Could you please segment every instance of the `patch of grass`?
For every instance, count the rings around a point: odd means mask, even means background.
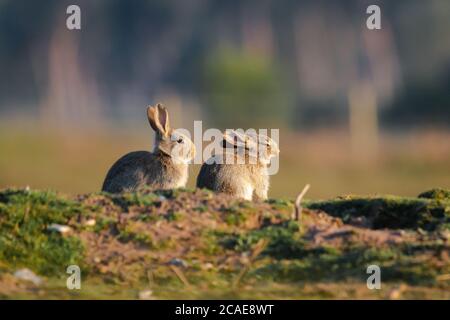
[[[193,209],[199,212],[204,213],[208,211],[208,207],[205,205],[201,205],[196,207]]]
[[[140,231],[135,228],[135,224],[131,223],[126,224],[128,225],[118,227],[119,234],[118,235],[118,239],[125,242],[132,241],[144,246],[154,249],[157,248],[157,245],[150,234]]]
[[[304,254],[304,242],[300,237],[298,223],[294,221],[286,221],[277,225],[272,225],[266,226],[260,229],[252,230],[246,232],[223,235],[221,236],[220,243],[227,249],[239,251],[248,251],[261,239],[266,239],[270,241],[267,247],[263,252],[262,255],[267,255],[279,259],[285,258],[290,259],[301,258]]]
[[[48,226],[53,223],[66,224],[69,219],[83,213],[83,206],[79,203],[65,199],[52,192],[43,192],[12,189],[8,189],[0,192],[0,260],[4,262],[12,269],[26,267],[44,275],[64,275],[67,266],[73,264],[82,265],[84,249],[80,239],[70,236],[66,237],[46,231]]]
[[[278,210],[283,211],[288,210],[292,210],[293,206],[293,205],[292,201],[287,200],[283,199],[270,199],[266,202],[269,203],[274,210]]]
[[[439,200],[450,201],[450,190],[435,188],[437,189],[432,189],[428,191],[422,193],[418,195],[419,198],[423,198],[430,199]]]
[[[146,213],[141,213],[143,214],[139,214],[136,218],[137,221],[149,223],[155,222],[159,220],[160,218],[160,216],[156,215],[154,215]]]
[[[99,217],[96,219],[96,223],[93,229],[96,233],[98,233],[103,230],[113,227],[117,222],[116,219],[114,219],[110,217]]]
[[[176,211],[170,211],[164,216],[167,221],[178,221],[182,220],[182,218],[186,215],[182,212]]]
[[[221,241],[217,239],[226,238],[228,234],[215,230],[204,230],[201,235],[202,243],[203,245],[201,250],[204,255],[209,256],[218,255],[222,250],[223,252],[223,246],[221,245]]]
[[[144,194],[138,193],[109,194],[105,193],[109,197],[110,197],[114,204],[120,207],[125,211],[128,211],[128,207],[133,206],[146,206],[157,205],[161,203],[161,200],[157,194],[153,193]]]
[[[22,266],[47,276],[50,287],[64,274],[69,264],[79,264],[92,291],[76,295],[46,291],[45,297],[60,297],[77,298],[90,296],[101,297],[107,296],[136,298],[140,288],[150,288],[158,298],[193,297],[251,298],[310,297],[330,298],[339,296],[350,283],[365,289],[358,293],[345,292],[355,298],[366,296],[367,265],[374,264],[381,266],[383,286],[401,283],[437,291],[437,297],[447,297],[448,282],[435,280],[440,276],[449,274],[447,231],[442,229],[449,225],[446,199],[386,197],[360,197],[350,196],[328,201],[304,201],[305,207],[317,207],[348,222],[351,217],[364,216],[377,228],[409,228],[417,231],[398,232],[398,237],[404,242],[368,244],[363,238],[366,227],[361,227],[357,234],[363,236],[348,239],[311,241],[311,234],[315,229],[310,220],[304,220],[306,229],[299,231],[299,223],[291,220],[292,202],[274,199],[264,202],[231,201],[223,208],[223,199],[204,201],[204,193],[183,190],[115,195],[99,194],[80,196],[73,200],[51,192],[10,189],[0,191],[0,296],[12,297],[1,289],[8,279],[14,279],[12,272]],[[182,272],[192,286],[188,290],[166,262],[176,258],[185,261]],[[329,222],[330,218],[323,213],[309,212],[304,219],[314,218],[321,227],[341,228]],[[69,225],[74,231],[69,237],[46,231],[50,223]],[[257,259],[249,260],[255,247],[263,238],[269,241]],[[243,266],[248,271],[236,290],[232,285]],[[315,286],[319,283],[332,286],[338,291],[332,293]],[[86,226],[87,219],[95,219],[96,225]],[[308,286],[313,286],[311,293],[305,291]]]
[[[278,262],[272,262],[262,266],[254,271],[254,275],[280,282],[307,282],[328,281],[332,282],[341,281],[365,281],[368,276],[366,272],[368,265],[379,265],[382,271],[381,277],[383,281],[402,281],[412,285],[432,285],[436,284],[435,278],[437,274],[437,270],[429,264],[421,260],[417,257],[404,254],[400,248],[379,248],[357,247],[350,250],[339,251],[331,250],[305,250],[301,259],[285,259]]]
[[[226,213],[225,220],[225,222],[229,225],[238,226],[245,222],[247,218],[247,216],[240,206],[236,205],[233,205],[229,207],[222,210]]]
[[[371,219],[373,227],[376,229],[388,228],[395,229],[423,229],[429,231],[435,230],[444,224],[450,223],[450,201],[440,201],[421,198],[411,198],[391,196],[377,197],[364,197],[349,196],[326,201],[315,201],[305,203],[306,208],[322,210],[331,215],[339,217],[345,222],[354,217],[363,216]]]

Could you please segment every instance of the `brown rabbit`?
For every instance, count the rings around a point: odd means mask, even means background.
[[[277,143],[265,135],[245,135],[233,130],[224,133],[224,149],[223,154],[215,155],[206,161],[202,166],[197,179],[197,187],[202,188],[206,188],[218,192],[229,194],[235,197],[250,200],[266,200],[268,196],[269,182],[269,177],[267,168],[271,158],[278,155],[279,151]],[[222,164],[218,163],[218,159],[227,156],[234,160],[231,164],[227,161],[222,161]],[[233,148],[226,148],[227,145]]]
[[[109,170],[103,184],[102,191],[113,193],[128,192],[136,191],[145,186],[153,190],[178,188],[186,185],[188,178],[188,162],[194,158],[195,154],[195,147],[190,139],[176,130],[171,129],[169,123],[169,117],[167,109],[160,104],[155,105],[147,108],[147,115],[150,125],[156,133],[155,138],[155,144],[153,152],[143,151],[138,151],[129,153],[120,158]]]

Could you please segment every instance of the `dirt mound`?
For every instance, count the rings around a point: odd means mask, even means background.
[[[72,198],[50,192],[10,189],[0,191],[0,292],[4,297],[26,296],[61,297],[105,297],[136,298],[140,289],[150,287],[156,298],[198,297],[211,298],[344,297],[352,294],[346,288],[352,287],[357,297],[387,297],[389,291],[373,292],[365,287],[367,265],[378,264],[382,269],[386,291],[403,282],[404,297],[429,297],[431,292],[442,298],[448,297],[449,282],[446,277],[450,272],[449,257],[449,203],[444,199],[384,197],[367,198],[350,196],[327,201],[306,201],[301,222],[291,220],[293,205],[291,201],[275,199],[264,202],[248,202],[203,190],[177,190],[114,195],[102,193],[82,195]],[[79,265],[83,272],[84,290],[79,293],[65,290],[66,267],[73,264]],[[24,285],[12,276],[15,270],[25,267],[30,269],[46,279],[42,286]],[[340,292],[322,294],[325,281],[327,287],[342,287]],[[49,228],[55,224],[66,228]]]

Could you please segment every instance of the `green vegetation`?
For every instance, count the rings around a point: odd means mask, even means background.
[[[83,207],[80,203],[59,197],[55,193],[20,190],[7,190],[0,193],[0,223],[1,227],[0,238],[0,261],[8,268],[28,267],[43,275],[53,275],[59,270],[70,264],[78,264],[83,265],[83,245],[78,238],[70,236],[62,237],[47,229],[51,223],[64,224],[69,220],[83,214]]]
[[[450,199],[448,196],[448,191],[442,190],[433,190],[421,194],[421,198],[411,198],[391,196],[373,197],[348,196],[328,201],[324,201],[314,202],[307,204],[307,208],[322,210],[331,215],[339,217],[345,222],[355,217],[363,217],[371,220],[372,228],[379,229],[385,228],[396,229],[415,229],[419,228],[430,231],[443,228],[448,230],[450,223]]]
[[[450,190],[442,189],[433,189],[422,193],[417,197],[421,198],[432,199],[437,200],[450,201]]]
[[[349,196],[327,201],[306,201],[301,222],[291,220],[292,201],[272,199],[262,204],[236,200],[204,190],[179,190],[115,195],[100,193],[83,195],[72,199],[52,192],[18,189],[0,190],[0,298],[36,298],[36,287],[39,286],[39,298],[138,298],[140,290],[151,289],[155,298],[395,298],[398,294],[402,298],[449,298],[450,217],[448,190],[433,190],[421,194],[420,198],[406,198],[390,196],[366,197]],[[66,267],[72,264],[78,264],[82,270],[82,291],[65,290]],[[382,290],[368,290],[366,286],[366,267],[373,263],[382,268]],[[43,284],[35,285],[14,277],[14,272],[21,268],[28,268],[44,279]],[[72,231],[65,233],[48,230],[51,224],[67,225]],[[172,266],[176,266],[181,275],[174,272]],[[242,268],[248,269],[241,277]]]
[[[289,113],[289,95],[286,90],[287,86],[277,66],[267,58],[230,49],[226,49],[211,55],[204,67],[202,82],[204,89],[200,92],[208,107],[209,116],[219,125],[225,126],[231,123],[238,126],[246,126],[250,123],[256,127],[270,121],[274,123],[284,121]],[[278,113],[272,113],[275,105]]]

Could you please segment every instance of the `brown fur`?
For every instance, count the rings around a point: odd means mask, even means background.
[[[229,194],[239,198],[250,200],[264,200],[268,198],[269,181],[269,177],[267,174],[267,166],[261,163],[253,164],[210,164],[204,163],[202,166],[197,179],[197,188],[206,188],[218,192]],[[249,198],[249,192],[247,188],[250,186],[253,189]]]
[[[171,129],[169,123],[168,112],[162,105],[147,108],[147,116],[152,128],[156,131],[155,146],[153,153],[146,151],[139,151],[128,153],[115,162],[108,172],[102,187],[102,191],[114,193],[137,191],[144,187],[152,189],[169,189],[183,187],[186,185],[188,177],[188,168],[187,161],[193,158],[195,154],[195,148],[192,142],[186,137],[177,133]],[[175,159],[171,152],[175,147],[180,145],[179,138],[189,149],[189,154],[184,158]]]
[[[265,200],[268,198],[269,182],[269,176],[267,172],[268,163],[266,158],[259,157],[256,161],[250,162],[249,150],[255,147],[254,141],[250,141],[248,136],[244,137],[239,134],[238,138],[244,138],[241,140],[244,150],[245,164],[238,164],[238,159],[242,160],[242,154],[237,154],[237,144],[225,134],[224,137],[224,142],[231,144],[235,147],[231,151],[233,155],[234,164],[208,164],[212,159],[203,164],[197,178],[197,187],[202,188],[206,188],[218,192],[229,194],[237,198],[241,198],[249,200]],[[278,154],[278,147],[273,141],[268,140],[266,151],[268,155],[273,156]],[[224,153],[217,156],[222,156],[229,152],[224,149]]]

